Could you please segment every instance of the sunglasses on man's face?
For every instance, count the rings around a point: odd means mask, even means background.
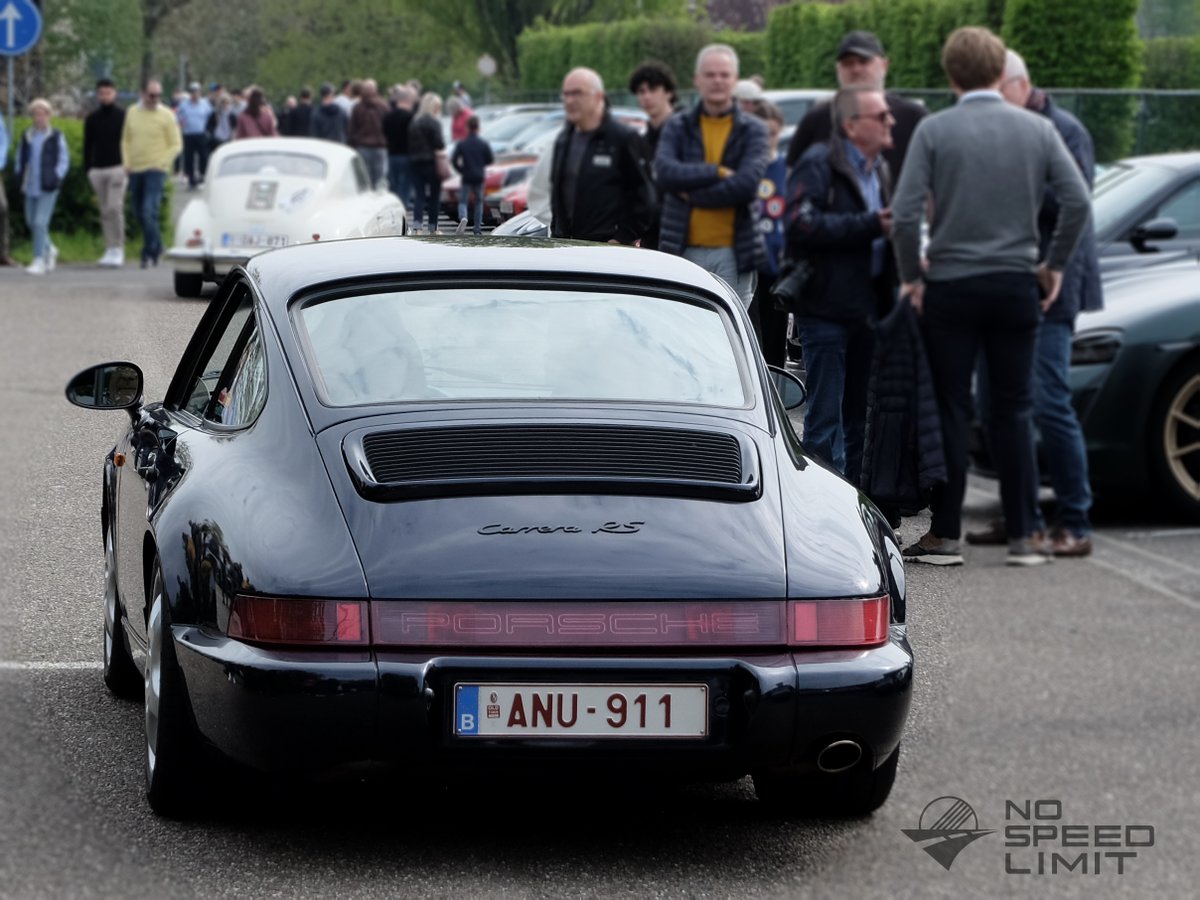
[[[876,113],[862,114],[855,114],[852,118],[859,119],[863,118],[876,120],[881,124],[886,124],[892,120],[892,114],[887,109]]]
[[[158,99],[162,97],[161,93],[147,93],[146,96],[150,99]]]

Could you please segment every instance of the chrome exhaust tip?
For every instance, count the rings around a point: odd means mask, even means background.
[[[817,756],[817,766],[820,771],[827,773],[839,773],[850,769],[859,763],[863,755],[863,749],[858,742],[851,740],[839,740],[829,744],[820,751]]]

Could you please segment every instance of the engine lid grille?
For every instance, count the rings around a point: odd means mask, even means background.
[[[347,461],[360,492],[380,499],[465,494],[524,493],[618,493],[720,496],[727,499],[752,499],[760,494],[757,453],[753,443],[744,436],[716,430],[635,425],[581,423],[465,425],[397,429],[353,435],[344,444]]]

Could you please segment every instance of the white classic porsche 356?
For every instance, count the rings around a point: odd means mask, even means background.
[[[218,147],[209,161],[206,181],[200,193],[191,199],[176,224],[175,241],[167,255],[174,267],[175,293],[182,297],[200,296],[205,281],[220,281],[231,269],[264,250],[306,242],[364,236],[406,234],[407,213],[400,199],[385,189],[374,189],[360,156],[347,146],[323,140],[286,137],[237,140]]]

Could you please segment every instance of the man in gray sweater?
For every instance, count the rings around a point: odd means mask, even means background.
[[[987,29],[968,27],[952,32],[943,48],[942,65],[959,100],[956,106],[923,119],[915,132],[893,202],[893,240],[903,288],[920,314],[942,423],[948,480],[931,498],[931,530],[902,554],[908,560],[943,565],[961,565],[961,511],[966,479],[968,431],[972,415],[971,380],[978,352],[983,352],[992,395],[990,430],[1009,542],[1009,565],[1033,565],[1051,560],[1032,539],[1035,466],[1031,424],[1033,359],[1040,312],[1055,302],[1069,256],[1088,222],[1090,203],[1086,185],[1054,126],[1047,119],[1005,103],[999,92],[1005,63],[1004,43]],[[1060,203],[1058,220],[1043,264],[1038,265],[1038,214],[1046,187],[1052,188]],[[931,223],[926,268],[920,253],[920,221],[928,210]]]

